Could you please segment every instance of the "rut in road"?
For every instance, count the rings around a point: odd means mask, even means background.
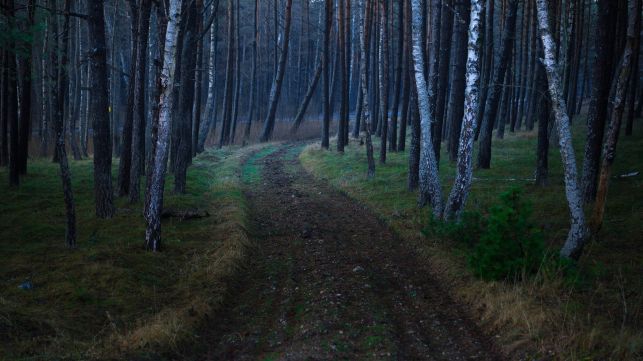
[[[216,360],[466,360],[474,359],[491,360],[500,359],[492,345],[460,311],[454,303],[428,275],[428,271],[416,258],[372,213],[324,183],[313,178],[299,164],[297,155],[302,145],[282,145],[279,150],[259,161],[263,168],[261,180],[248,187],[247,194],[251,202],[255,235],[259,249],[237,294],[231,297],[230,307],[216,319],[215,323],[201,339],[208,346],[203,359]]]

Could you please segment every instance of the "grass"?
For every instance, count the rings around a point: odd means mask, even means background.
[[[565,360],[610,359],[634,359],[642,356],[643,342],[643,244],[642,240],[643,202],[643,176],[611,180],[604,226],[597,238],[586,249],[573,279],[563,276],[560,268],[546,267],[535,277],[525,281],[485,282],[474,278],[466,266],[467,249],[460,240],[454,241],[434,236],[425,237],[421,232],[429,223],[429,209],[417,209],[417,194],[406,190],[408,153],[389,153],[387,163],[378,165],[374,179],[367,179],[365,149],[353,140],[344,154],[321,150],[318,143],[307,147],[300,157],[305,167],[316,176],[327,180],[337,188],[366,205],[409,242],[430,265],[434,273],[458,300],[472,310],[472,316],[490,334],[498,337],[505,352],[515,357],[550,358]],[[534,132],[509,135],[503,140],[494,139],[492,169],[476,170],[467,209],[485,214],[489,206],[496,203],[500,193],[514,186],[521,187],[534,209],[533,219],[542,229],[548,246],[554,255],[567,236],[569,221],[563,186],[563,173],[558,148],[550,148],[550,185],[542,189],[533,185],[537,140]],[[643,129],[639,121],[634,136],[620,138],[613,175],[643,170]],[[439,171],[446,196],[454,179],[455,169],[443,148]],[[574,142],[580,167],[584,135],[580,127],[576,127]]]
[[[64,247],[65,215],[57,164],[41,159],[30,162],[28,173],[19,189],[9,189],[5,180],[0,185],[3,200],[0,204],[0,309],[0,358],[34,360],[65,359],[117,359],[144,355],[152,350],[159,354],[191,338],[197,325],[220,306],[230,283],[244,264],[252,244],[245,232],[247,211],[242,191],[242,162],[264,146],[207,151],[195,159],[188,172],[188,192],[181,195],[166,191],[165,207],[179,209],[196,208],[209,211],[210,217],[186,221],[170,218],[163,221],[163,251],[156,254],[143,251],[144,223],[141,213],[142,204],[129,205],[124,199],[117,199],[117,214],[112,220],[98,220],[94,215],[92,165],[90,160],[72,162],[71,166],[78,221],[78,250],[69,250]],[[18,287],[25,282],[33,283],[33,289],[25,290]],[[167,190],[172,190],[172,177],[168,176]],[[6,170],[0,170],[0,179],[7,179]],[[118,167],[114,161],[114,177]]]

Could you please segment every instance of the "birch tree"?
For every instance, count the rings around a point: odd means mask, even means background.
[[[429,201],[432,207],[433,213],[436,218],[441,218],[442,214],[442,191],[438,171],[437,161],[433,146],[431,134],[431,128],[434,121],[434,110],[429,101],[429,97],[436,90],[432,87],[428,88],[426,83],[422,37],[422,18],[423,14],[421,0],[412,0],[412,47],[414,66],[414,72],[420,117],[421,135],[419,177],[420,194],[419,205],[424,205]]]
[[[536,0],[538,19],[538,26],[543,47],[544,58],[542,60],[547,75],[549,92],[557,130],[559,145],[564,171],[565,191],[570,212],[571,224],[567,239],[560,253],[562,257],[578,259],[587,240],[587,233],[578,178],[575,154],[572,144],[572,138],[569,118],[565,101],[563,97],[563,88],[556,60],[556,46],[549,27],[548,0]]]
[[[480,70],[480,44],[482,0],[472,0],[468,38],[466,70],[466,82],[464,108],[464,114],[461,127],[456,168],[456,177],[445,208],[445,219],[460,215],[463,210],[471,185],[473,169],[472,165],[473,151],[473,145],[475,136],[480,94],[479,88]]]
[[[169,15],[165,41],[163,67],[160,80],[161,92],[159,103],[159,114],[156,146],[152,158],[152,168],[149,185],[145,218],[146,222],[145,248],[152,251],[159,251],[161,246],[161,216],[163,204],[163,196],[167,164],[171,121],[171,112],[174,100],[173,93],[176,64],[177,40],[178,28],[182,0],[170,0]]]

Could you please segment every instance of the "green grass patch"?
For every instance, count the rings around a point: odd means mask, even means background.
[[[144,230],[142,203],[129,204],[123,199],[116,200],[117,213],[112,220],[98,220],[94,215],[92,162],[88,160],[70,162],[77,213],[78,250],[67,250],[64,244],[65,214],[58,166],[41,158],[30,162],[27,175],[18,189],[9,189],[5,180],[0,183],[3,200],[0,204],[0,321],[0,353],[3,359],[27,359],[31,360],[117,358],[123,355],[144,354],[150,350],[162,352],[189,338],[204,315],[212,313],[222,301],[228,283],[243,265],[250,242],[245,233],[247,211],[241,188],[242,162],[253,152],[261,150],[261,145],[242,149],[209,150],[195,159],[188,172],[186,194],[174,194],[171,175],[166,184],[165,207],[179,209],[196,208],[209,211],[210,217],[183,221],[173,218],[163,219],[163,251],[155,254],[143,250]],[[34,286],[27,291],[18,286],[28,283]],[[7,171],[2,169],[0,179],[7,180]],[[113,172],[115,181],[118,161],[114,160]]]
[[[469,229],[443,227],[439,233],[430,223],[429,209],[417,209],[417,193],[407,191],[408,153],[389,153],[386,165],[377,164],[375,177],[368,180],[365,147],[352,140],[345,153],[321,150],[319,144],[309,145],[299,157],[307,170],[366,205],[418,250],[418,254],[429,263],[435,274],[461,302],[471,306],[474,316],[486,330],[501,336],[500,340],[508,353],[527,352],[530,357],[543,357],[552,354],[558,359],[610,358],[629,359],[640,357],[643,347],[643,277],[643,244],[641,235],[643,216],[643,176],[611,180],[604,226],[597,240],[589,244],[579,264],[572,266],[551,262],[530,279],[486,282],[475,278],[466,266],[472,244],[467,244],[469,232],[483,232],[474,218],[468,225]],[[550,150],[550,185],[543,188],[534,185],[537,137],[535,132],[510,134],[503,140],[494,139],[492,169],[475,171],[472,189],[465,208],[469,217],[487,217],[491,206],[497,203],[501,193],[516,187],[522,189],[522,198],[532,205],[530,218],[542,236],[549,254],[556,254],[567,236],[569,219],[563,181],[563,171],[558,149],[553,144]],[[613,175],[643,170],[643,128],[638,121],[634,136],[620,138]],[[445,196],[450,190],[455,174],[454,166],[443,147],[440,165],[440,175]],[[580,170],[584,141],[583,126],[575,127],[574,144]],[[584,119],[576,119],[577,124],[584,124]],[[379,149],[379,142],[375,139],[375,149]]]

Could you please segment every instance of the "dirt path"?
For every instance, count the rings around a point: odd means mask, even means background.
[[[348,198],[306,173],[298,162],[298,145],[284,145],[276,152],[259,161],[263,167],[261,180],[248,187],[247,194],[250,199],[255,225],[254,232],[260,247],[247,277],[231,300],[230,307],[202,338],[208,349],[201,359],[218,360],[466,360],[472,359],[489,360],[500,359],[491,346],[470,321],[463,318],[457,307],[427,275],[428,271],[416,259],[374,215]]]

